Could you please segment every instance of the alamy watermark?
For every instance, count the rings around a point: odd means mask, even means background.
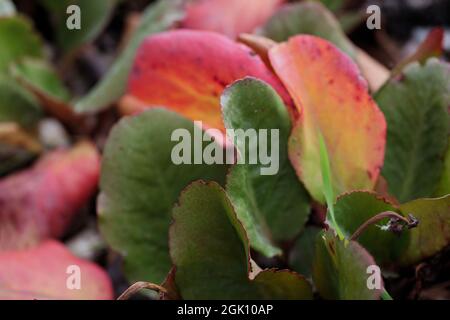
[[[77,5],[69,5],[66,10],[66,13],[69,15],[66,21],[66,25],[67,29],[72,30],[80,30],[81,28],[81,10],[79,6]]]
[[[68,274],[68,276],[66,280],[66,288],[69,290],[81,290],[81,268],[77,265],[69,265],[66,269],[66,274]]]
[[[366,22],[366,25],[369,30],[380,30],[381,28],[381,8],[377,5],[369,5],[367,8],[366,13],[369,15]]]
[[[379,266],[375,265],[371,265],[367,267],[366,272],[369,276],[367,279],[366,284],[368,289],[371,290],[378,290],[382,289],[382,275]]]
[[[279,129],[262,129],[258,130],[254,129],[227,129],[226,134],[229,140],[235,144],[236,148],[229,143],[217,143],[213,137],[220,137],[224,134],[218,129],[212,129],[202,130],[203,125],[201,121],[194,121],[193,137],[189,130],[182,128],[177,129],[172,132],[171,141],[178,142],[173,148],[171,154],[171,160],[175,165],[188,164],[192,164],[196,165],[205,164],[209,165],[216,164],[241,164],[260,165],[260,175],[274,175],[278,173],[279,169]]]

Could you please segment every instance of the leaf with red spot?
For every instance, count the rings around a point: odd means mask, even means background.
[[[249,76],[256,77],[270,84],[281,96],[285,101],[289,102],[290,98],[279,81],[256,54],[248,48],[216,33],[186,30],[180,30],[158,34],[148,38],[144,41],[137,54],[134,66],[130,76],[128,93],[136,103],[122,105],[122,112],[127,114],[141,111],[151,106],[164,106],[185,116],[190,119],[203,121],[206,126],[223,129],[220,105],[220,96],[224,88],[236,80]]]
[[[36,247],[25,250],[0,252],[0,300],[32,300],[36,299],[43,300],[104,300],[113,298],[113,291],[111,282],[107,274],[102,269],[91,262],[77,258],[60,243],[56,241],[49,240]],[[70,289],[70,285],[76,285],[80,284],[80,289]],[[79,283],[75,278],[80,274]]]
[[[186,16],[180,25],[185,28],[212,31],[224,34],[232,38],[236,37],[241,33],[249,33],[255,30],[259,26],[266,22],[266,21],[285,0],[194,0],[189,3],[186,8]]]
[[[55,151],[44,157],[32,168],[7,177],[0,181],[0,250],[24,248],[38,243],[44,239],[61,237],[69,226],[73,217],[86,202],[96,189],[99,173],[99,156],[95,147],[88,143],[81,143],[72,149]]]
[[[333,188],[336,195],[352,190],[361,189],[371,190],[375,185],[383,162],[386,138],[386,123],[383,115],[368,93],[366,84],[353,61],[328,41],[313,36],[303,35],[294,37],[287,42],[272,48],[269,53],[270,59],[277,74],[281,79],[292,96],[300,114],[290,139],[290,158],[299,176],[312,196],[320,202],[324,202],[319,149],[319,136],[323,135],[330,157]]]

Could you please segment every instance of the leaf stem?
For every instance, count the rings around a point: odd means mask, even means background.
[[[152,283],[146,282],[136,282],[123,292],[117,299],[118,300],[127,300],[138,292],[143,289],[147,289],[155,291],[159,293],[167,293],[167,290],[163,287]]]
[[[372,217],[362,224],[353,234],[350,238],[349,240],[353,241],[358,239],[361,234],[370,226],[386,218],[392,218],[400,220],[398,221],[402,221],[410,228],[415,227],[417,224],[417,220],[411,218],[409,219],[395,212],[391,211],[387,211],[376,215]]]
[[[329,158],[326,143],[322,134],[319,131],[319,145],[320,161],[322,177],[323,189],[324,196],[327,204],[328,209],[330,213],[330,222],[331,226],[336,232],[340,240],[344,240],[345,236],[336,221],[334,211],[334,193],[333,186],[331,180],[331,170]]]

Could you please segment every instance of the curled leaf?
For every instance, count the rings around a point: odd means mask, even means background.
[[[367,91],[367,84],[362,78],[357,67],[352,61],[329,42],[313,36],[296,36],[270,50],[270,58],[276,73],[281,79],[292,96],[300,114],[291,136],[289,148],[290,158],[298,175],[313,198],[323,203],[324,199],[320,163],[319,136],[323,136],[330,159],[331,169],[331,178],[335,195],[357,189],[373,189],[378,178],[384,157],[386,130],[386,121]]]

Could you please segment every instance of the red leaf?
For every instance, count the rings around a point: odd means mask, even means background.
[[[323,135],[329,153],[333,186],[336,195],[353,190],[372,190],[378,178],[384,157],[386,137],[386,124],[384,116],[368,93],[366,82],[361,76],[357,67],[351,59],[329,42],[317,37],[306,35],[291,37],[288,42],[280,44],[269,51],[269,56],[275,71],[291,94],[301,116],[294,126],[289,148],[290,157],[298,175],[312,196],[321,203],[325,201],[323,193],[323,182],[320,163],[319,136]]]
[[[193,120],[201,120],[208,126],[223,130],[220,103],[220,96],[224,88],[235,81],[247,76],[252,76],[260,79],[273,86],[289,105],[290,98],[281,83],[252,50],[245,46],[218,34],[210,32],[185,30],[179,30],[159,34],[146,39],[138,51],[132,72],[130,76],[128,93],[132,96],[126,100],[135,102],[122,104],[121,109],[123,113],[128,114],[138,112],[151,106],[164,106]]]
[[[33,168],[7,177],[0,181],[0,250],[23,248],[38,243],[45,238],[57,238],[62,236],[71,222],[73,217],[86,202],[96,190],[99,174],[99,155],[95,147],[88,143],[81,143],[72,149],[55,151],[41,159]]]
[[[186,17],[180,25],[185,28],[203,30],[219,32],[232,38],[234,38],[241,33],[250,33],[257,27],[265,23],[266,21],[285,0],[197,0],[191,2],[187,7]]]
[[[99,267],[91,262],[80,259],[71,254],[60,242],[49,240],[34,248],[21,251],[12,251],[0,252],[0,300],[27,300],[36,299],[67,300],[71,299],[90,300],[113,299],[113,291],[111,282],[107,274]],[[77,284],[69,277],[77,275],[74,271],[70,271],[69,266],[79,267],[80,275],[80,290],[66,284]]]

